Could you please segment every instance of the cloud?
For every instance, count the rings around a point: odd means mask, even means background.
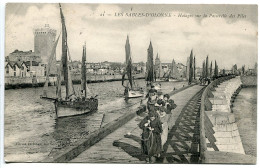
[[[80,61],[82,52],[82,46],[86,40],[87,48],[87,60],[91,62],[110,61],[118,61],[123,62],[125,58],[125,54],[124,47],[127,34],[129,34],[133,59],[133,62],[146,61],[147,57],[147,48],[151,39],[154,49],[154,55],[158,52],[163,62],[171,62],[173,58],[178,62],[186,63],[186,59],[192,48],[196,55],[197,65],[200,67],[203,61],[208,54],[210,60],[218,60],[220,68],[230,68],[235,62],[240,66],[244,64],[252,67],[257,60],[257,27],[249,21],[243,20],[239,20],[235,22],[230,22],[223,18],[205,18],[199,21],[194,18],[166,17],[168,18],[132,18],[108,16],[104,17],[99,16],[102,12],[111,13],[123,11],[118,5],[98,5],[94,6],[81,4],[62,4],[63,11],[66,18],[66,22],[68,34],[68,42],[72,58]],[[12,14],[7,18],[6,22],[8,26],[6,30],[6,56],[15,49],[24,50],[33,50],[33,29],[38,26],[43,26],[46,22],[53,28],[60,32],[61,26],[60,22],[59,9],[57,4],[44,4],[41,9],[33,5],[28,8],[24,16],[20,15]],[[57,50],[57,57],[59,58],[61,49],[60,44]],[[172,11],[172,16],[185,12]]]

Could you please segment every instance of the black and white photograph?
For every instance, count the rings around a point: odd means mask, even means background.
[[[3,140],[4,162],[8,164],[17,163],[61,163],[152,164],[230,164],[255,165],[257,160],[257,86],[258,64],[258,4],[188,4],[118,3],[46,3],[42,3],[14,2],[5,4],[4,48],[2,65],[4,85],[3,103]]]

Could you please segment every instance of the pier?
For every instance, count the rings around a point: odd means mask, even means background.
[[[140,140],[141,129],[137,126],[143,117],[135,116],[132,120],[128,121],[125,125],[121,127],[88,149],[69,162],[78,162],[99,163],[145,163],[145,158],[141,155]],[[175,128],[173,128],[176,122],[180,122],[179,116],[183,116],[182,112],[183,113],[192,108],[188,107],[184,108],[187,103],[196,103],[189,101],[189,98],[194,96],[199,97],[199,95],[196,96],[197,92],[198,92],[204,87],[196,85],[179,92],[170,97],[175,101],[176,105],[177,103],[177,108],[173,112],[169,120],[169,126],[171,130],[172,128],[176,132]],[[181,129],[181,125],[178,131],[182,130]],[[184,153],[182,150],[180,153]],[[171,143],[166,143],[169,145]],[[170,152],[170,150],[166,150]]]
[[[256,159],[252,156],[246,155],[245,154],[233,113],[231,108],[234,97],[238,94],[239,90],[242,86],[241,77],[227,76],[215,80],[207,86],[202,86],[193,84],[173,91],[169,93],[177,105],[177,108],[173,110],[168,121],[169,128],[168,139],[163,147],[163,151],[160,158],[156,158],[152,163],[221,163],[225,160],[225,163],[254,164]],[[140,106],[136,104],[129,113],[116,117],[111,121],[92,133],[84,140],[74,146],[70,146],[56,153],[50,157],[42,161],[45,162],[71,162],[78,163],[82,162],[91,163],[146,163],[145,157],[141,152],[141,135],[142,131],[138,126],[139,122],[146,116],[137,112],[143,110]]]
[[[202,86],[193,84],[174,91],[170,92],[171,97],[177,105],[177,108],[173,110],[168,121],[169,128],[168,139],[163,147],[163,151],[160,158],[156,158],[152,163],[235,163],[254,164],[256,159],[254,157],[245,154],[233,113],[231,109],[234,96],[237,94],[242,83],[240,77],[231,76],[227,76],[215,80],[207,86]],[[69,147],[57,153],[51,158],[46,159],[42,162],[69,162],[104,163],[146,163],[145,157],[141,152],[141,135],[142,131],[138,126],[139,122],[146,116],[142,113],[137,115],[138,110],[142,110],[136,105],[132,111],[112,121],[93,133],[84,141],[73,147]]]
[[[227,76],[228,77],[223,77],[214,81],[208,86],[206,88],[202,95],[201,101],[200,118],[200,159],[202,163],[221,163],[244,164],[256,164],[256,158],[252,156],[245,154],[240,136],[238,130],[234,115],[231,109],[234,96],[236,96],[241,86],[242,86],[241,77]]]

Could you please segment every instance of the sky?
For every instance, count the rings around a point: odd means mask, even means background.
[[[70,54],[73,60],[80,60],[82,55],[82,46],[86,41],[87,62],[95,62],[108,61],[125,62],[125,44],[127,35],[129,35],[132,57],[133,62],[147,61],[147,49],[151,40],[154,51],[154,59],[157,53],[158,53],[162,62],[171,62],[173,58],[178,63],[186,64],[186,61],[192,49],[196,57],[197,65],[201,67],[204,59],[209,55],[209,61],[217,61],[220,68],[231,69],[232,65],[237,64],[239,69],[243,64],[252,68],[257,61],[258,54],[257,53],[258,22],[257,5],[169,5],[147,4],[143,5],[125,4],[61,4],[66,22]],[[15,4],[10,3],[6,5],[6,25],[5,29],[6,37],[5,54],[6,56],[16,49],[25,51],[30,50],[34,50],[34,40],[33,29],[42,27],[47,23],[51,28],[56,29],[59,35],[61,28],[60,17],[58,4],[31,3]],[[163,13],[167,16],[172,15],[169,17],[129,17],[128,13]],[[60,59],[61,51],[61,42],[59,42],[57,49],[57,59]],[[193,17],[178,17],[181,15],[189,16]],[[122,12],[124,16],[117,16]],[[223,17],[210,17],[213,15]],[[196,18],[195,15],[202,15]],[[205,13],[208,17],[203,17]],[[237,17],[242,15],[246,17]],[[234,17],[230,17],[231,13]]]

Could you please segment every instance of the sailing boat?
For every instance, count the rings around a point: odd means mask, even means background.
[[[178,81],[179,75],[180,77],[179,72],[174,59],[172,60],[171,69],[169,73],[168,81]]]
[[[147,59],[146,72],[146,76],[147,86],[155,86],[153,87],[157,90],[161,89],[161,84],[157,83],[155,83],[156,79],[156,74],[154,70],[153,55],[153,49],[151,41],[150,42],[149,47],[147,51],[148,51]]]
[[[60,12],[62,27],[62,59],[58,77],[57,79],[56,98],[51,98],[47,97],[46,92],[40,97],[42,98],[54,100],[56,115],[58,118],[61,117],[71,116],[83,114],[93,111],[97,110],[98,106],[98,101],[96,97],[87,98],[87,94],[86,69],[86,43],[83,47],[82,64],[82,69],[81,76],[82,74],[82,79],[81,83],[82,87],[81,93],[84,95],[76,95],[72,82],[70,71],[71,68],[69,64],[68,55],[69,55],[67,41],[67,32],[65,23],[65,19],[62,10],[61,6],[59,3],[60,8]],[[61,80],[63,74],[66,91],[66,95],[64,100],[64,98],[62,98],[61,89]],[[59,38],[59,36],[54,46],[53,46],[51,58],[52,60],[56,49]],[[49,71],[49,66],[48,69]]]
[[[122,81],[122,86],[126,87],[125,88],[125,90],[124,94],[126,99],[131,98],[143,97],[144,96],[144,92],[143,92],[142,88],[139,87],[135,82],[134,77],[132,73],[132,63],[131,52],[129,40],[129,38],[127,35],[126,46],[125,44],[126,60],[126,69],[124,73],[123,72]],[[128,78],[128,82],[127,86],[124,85],[125,77],[126,74]]]
[[[164,73],[163,77],[164,81],[168,82],[170,79],[171,74],[171,70],[168,70],[168,71]]]

